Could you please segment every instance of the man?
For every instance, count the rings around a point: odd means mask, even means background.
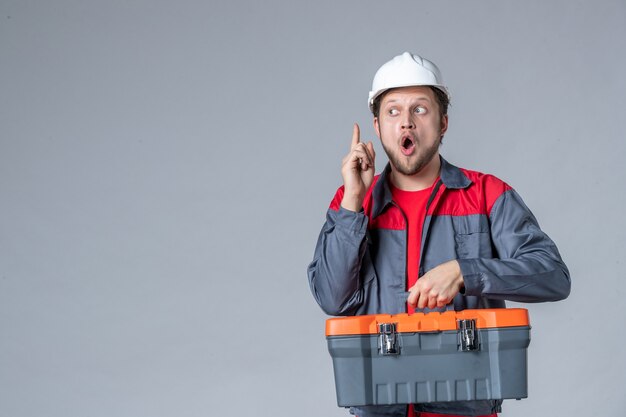
[[[331,203],[308,272],[312,293],[323,310],[331,315],[395,314],[404,312],[475,308],[504,308],[506,299],[521,302],[555,301],[568,297],[570,289],[569,273],[555,245],[539,227],[537,221],[518,195],[510,186],[493,176],[455,167],[439,156],[439,147],[448,126],[447,111],[449,96],[438,68],[432,62],[407,52],[384,64],[375,75],[369,101],[375,131],[390,161],[380,175],[375,176],[375,155],[373,144],[361,142],[358,125],[354,126],[350,151],[342,161],[343,183]],[[501,410],[501,401],[464,401],[456,402],[352,408],[350,412],[361,417],[418,415],[424,417],[444,415],[469,416],[493,416]]]

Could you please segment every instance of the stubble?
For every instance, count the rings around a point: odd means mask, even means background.
[[[396,149],[396,153],[386,147],[384,143],[381,139],[381,143],[388,158],[393,167],[400,173],[407,176],[411,176],[420,173],[425,166],[429,164],[438,152],[439,147],[441,143],[441,138],[428,147],[423,148],[419,140],[416,141],[416,153],[418,154],[411,157],[407,157],[403,155]]]

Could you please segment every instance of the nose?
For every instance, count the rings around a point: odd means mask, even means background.
[[[411,129],[415,128],[415,125],[412,119],[410,112],[403,112],[403,117],[401,125],[402,129]]]
[[[404,129],[411,129],[415,128],[415,124],[413,122],[410,117],[406,117],[402,122],[401,127]]]

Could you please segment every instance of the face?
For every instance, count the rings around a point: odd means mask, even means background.
[[[448,116],[440,117],[438,105],[433,91],[428,87],[406,87],[394,89],[386,93],[381,102],[379,116],[374,118],[374,127],[392,166],[393,170],[401,174],[409,176],[417,174],[436,157],[439,155],[438,150],[443,135],[447,129]]]

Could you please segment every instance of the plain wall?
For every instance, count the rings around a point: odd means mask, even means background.
[[[310,294],[305,272],[330,200],[341,182],[340,161],[349,148],[353,121],[362,125],[363,140],[375,139],[366,99],[377,67],[406,49],[437,62],[453,95],[449,127],[441,153],[455,165],[495,174],[516,188],[559,248],[572,274],[572,295],[564,302],[528,305],[533,326],[529,357],[529,399],[505,402],[503,416],[623,416],[626,379],[623,256],[626,240],[624,179],[626,70],[626,3],[622,1],[184,1],[0,1],[0,417],[130,416],[347,416],[347,411],[336,407],[331,362],[324,337],[324,316]],[[387,162],[378,142],[378,171]]]

